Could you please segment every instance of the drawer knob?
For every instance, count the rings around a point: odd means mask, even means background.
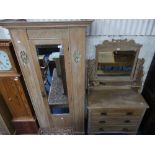
[[[106,123],[106,121],[102,120],[104,121],[99,121],[99,123]]]
[[[128,128],[124,128],[121,130],[125,132],[129,131]]]
[[[106,112],[102,112],[101,114],[102,116],[106,116],[108,114]]]
[[[104,131],[104,129],[103,128],[99,128],[99,131]]]
[[[129,115],[133,115],[133,112],[127,112],[126,115],[131,116]]]
[[[132,121],[128,120],[123,121],[126,123],[130,123]]]

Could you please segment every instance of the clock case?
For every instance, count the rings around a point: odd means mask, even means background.
[[[13,46],[10,40],[0,40],[0,50],[4,51],[8,55],[11,65],[12,65],[12,69],[8,71],[1,71],[0,69],[0,77],[9,77],[20,76],[20,69],[18,65],[19,64],[14,63],[17,62],[18,62],[16,58],[15,53],[11,51],[14,51]]]
[[[12,116],[12,124],[16,130],[16,134],[34,134],[38,133],[38,125],[32,105],[27,90],[21,71],[15,54],[14,48],[11,41],[9,40],[0,40],[0,50],[6,52],[10,60],[11,66],[12,64],[12,69],[9,71],[0,71],[0,93],[6,104]]]

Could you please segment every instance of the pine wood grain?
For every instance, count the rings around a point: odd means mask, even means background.
[[[47,109],[42,97],[40,85],[39,79],[37,77],[37,73],[31,52],[30,46],[29,43],[26,32],[25,30],[13,30],[13,28],[10,32],[10,33],[12,37],[13,44],[16,52],[17,58],[19,62],[20,67],[23,74],[26,85],[31,99],[35,113],[39,122],[40,127],[44,127],[49,128],[50,126],[49,118]],[[25,51],[28,59],[28,63],[26,65],[22,60],[20,52],[22,52],[21,51]]]

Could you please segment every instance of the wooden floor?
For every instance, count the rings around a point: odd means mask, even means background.
[[[71,129],[62,129],[54,128],[52,129],[39,129],[38,135],[73,135],[73,130]]]

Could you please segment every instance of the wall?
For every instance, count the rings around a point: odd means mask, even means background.
[[[91,59],[95,58],[95,46],[102,43],[104,40],[121,39],[126,39],[130,40],[131,39],[135,40],[136,43],[138,43],[142,44],[142,47],[140,51],[139,57],[145,59],[144,68],[144,70],[143,85],[146,78],[153,56],[155,52],[155,20],[143,19],[139,20],[125,19],[121,20],[121,19],[110,20],[106,19],[102,20],[94,20],[91,25],[87,28],[86,35],[87,33],[86,44],[86,55],[87,59]],[[0,28],[0,39],[10,39],[9,33],[8,30],[4,29],[5,28]],[[45,21],[43,20],[38,20],[41,21]],[[34,20],[29,20],[32,21]]]
[[[10,39],[9,31],[7,29],[0,27],[0,39]]]
[[[155,35],[155,20],[153,19],[97,19],[99,20],[94,20],[87,30],[87,35],[102,35],[100,36],[107,35],[129,35],[129,36],[133,35],[136,36],[134,35],[142,36],[140,35],[146,36],[150,36]]]
[[[117,19],[113,20],[103,19],[105,20],[96,20],[88,27],[86,32],[87,36],[86,45],[86,55],[87,59],[91,59],[95,58],[95,53],[96,51],[95,46],[102,43],[102,42],[106,40],[119,39],[135,40],[135,42],[141,44],[142,46],[141,50],[140,51],[139,58],[143,58],[145,59],[144,68],[143,85],[144,84],[150,65],[155,52],[155,20],[143,19],[139,20],[125,19],[121,20]]]
[[[135,40],[135,42],[141,44],[142,46],[141,50],[140,51],[139,58],[144,58],[145,60],[144,66],[144,70],[143,85],[146,78],[148,70],[149,70],[150,64],[152,60],[153,56],[155,52],[155,37],[151,36],[87,36],[86,47],[86,55],[87,59],[91,59],[95,58],[95,50],[96,52],[95,46],[102,43],[104,40],[121,39]]]

